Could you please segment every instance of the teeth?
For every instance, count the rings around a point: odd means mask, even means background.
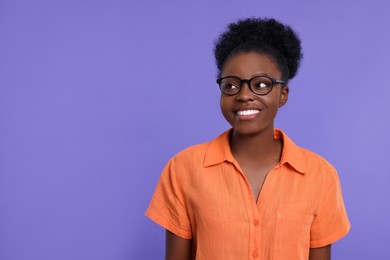
[[[244,115],[244,116],[249,115],[255,114],[259,113],[259,110],[245,110],[241,111],[237,111],[237,114],[241,116]]]

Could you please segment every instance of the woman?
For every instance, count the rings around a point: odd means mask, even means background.
[[[273,19],[245,19],[229,25],[228,30],[221,35],[216,44],[214,53],[219,74],[217,81],[221,91],[221,111],[232,128],[212,141],[185,149],[170,160],[163,172],[146,215],[166,229],[166,259],[239,259],[279,259],[283,260],[308,259],[313,260],[330,259],[331,244],[348,233],[350,226],[345,209],[336,170],[325,159],[314,153],[297,146],[280,130],[274,128],[274,122],[278,109],[286,104],[289,92],[288,81],[296,75],[302,55],[300,41],[292,29]]]

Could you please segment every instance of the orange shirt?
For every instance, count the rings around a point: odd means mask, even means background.
[[[289,260],[308,259],[309,249],[329,245],[348,233],[350,226],[344,205],[338,176],[334,167],[318,155],[297,146],[280,130],[275,130],[275,138],[283,140],[283,150],[281,160],[268,174],[257,201],[255,199],[250,187],[239,165],[232,155],[228,141],[230,131],[224,133],[212,141],[185,149],[170,160],[162,173],[146,215],[155,222],[179,236],[193,241],[194,259],[216,260],[267,259]]]

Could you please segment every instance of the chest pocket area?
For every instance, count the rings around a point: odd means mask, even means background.
[[[273,259],[289,259],[298,260],[303,259],[307,260],[309,255],[310,237],[310,233],[311,225],[314,216],[309,214],[298,213],[282,211],[278,211],[277,215],[275,233],[274,246],[274,250]]]

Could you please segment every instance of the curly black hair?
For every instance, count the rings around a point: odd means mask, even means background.
[[[300,62],[303,56],[301,50],[301,42],[298,36],[290,27],[285,25],[274,19],[248,18],[228,25],[228,30],[221,34],[215,44],[214,54],[219,76],[227,59],[239,53],[246,52],[250,52],[254,51],[268,56],[275,61],[282,74],[282,79],[286,81],[293,78],[296,74],[300,65]]]

